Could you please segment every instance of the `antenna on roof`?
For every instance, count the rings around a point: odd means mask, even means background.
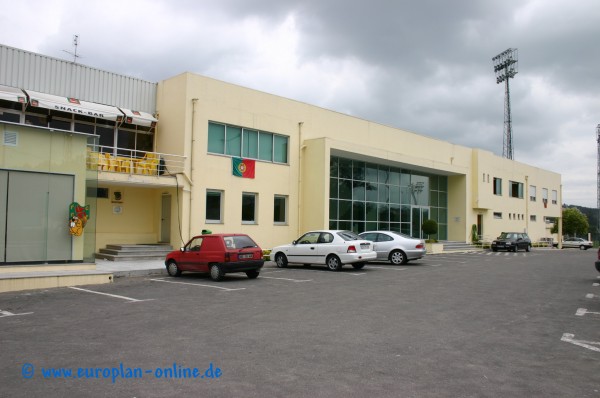
[[[73,39],[74,52],[66,51],[68,50],[62,50],[65,52],[73,56],[73,63],[77,63],[77,58],[80,58],[81,56],[77,54],[78,40],[79,36],[74,34]]]

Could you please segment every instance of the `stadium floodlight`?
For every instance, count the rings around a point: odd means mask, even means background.
[[[514,78],[518,71],[517,69],[518,55],[517,49],[510,48],[492,58],[494,65],[494,72],[495,70],[497,85],[505,81],[504,124],[503,157],[510,159],[513,159],[513,150],[512,125],[510,103],[509,78]]]

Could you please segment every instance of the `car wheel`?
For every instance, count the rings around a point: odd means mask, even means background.
[[[495,248],[492,248],[493,253],[494,252],[497,252],[499,250]]]
[[[335,255],[330,255],[326,260],[326,264],[328,269],[332,271],[340,271],[342,267],[342,265],[340,259]]]
[[[353,268],[358,270],[362,269],[365,265],[365,263],[355,263],[351,265],[353,266]]]
[[[275,260],[277,267],[282,268],[283,268],[287,267],[288,263],[287,258],[283,253],[279,253],[275,256]]]
[[[251,270],[253,271],[247,271],[246,274],[249,279],[256,279],[259,275],[259,271],[255,270]]]
[[[530,252],[531,248],[531,245],[528,244],[526,247],[526,252]]]
[[[584,245],[580,245],[579,249],[580,247],[580,250],[586,250],[586,247]]]
[[[174,260],[170,260],[167,264],[166,269],[167,267],[167,271],[170,276],[176,277],[180,276],[182,271],[178,268],[177,264]]]
[[[518,250],[518,246],[516,246],[511,250],[516,253]]]
[[[219,264],[212,264],[210,267],[210,275],[212,280],[217,281],[222,281],[224,278],[225,274]]]
[[[389,260],[393,265],[397,265],[406,264],[407,260],[407,258],[404,252],[400,250],[395,250],[391,252],[389,256]]]

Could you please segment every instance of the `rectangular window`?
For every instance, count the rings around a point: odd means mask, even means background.
[[[530,185],[529,190],[530,197],[530,201],[535,202],[536,200],[536,186]]]
[[[556,190],[552,190],[552,204],[557,204],[557,192]]]
[[[206,199],[206,223],[222,223],[223,221],[222,217],[223,199],[222,201],[223,191],[207,190]]]
[[[220,124],[209,122],[208,131],[208,152],[220,154],[225,154],[225,126]]]
[[[493,215],[494,219],[502,219],[502,212],[494,212]]]
[[[523,198],[523,183],[516,182],[512,181],[509,182],[510,190],[510,197],[517,198]]]
[[[208,153],[222,154],[237,157],[241,157],[279,163],[288,163],[289,137],[235,126],[209,122],[208,129]]]
[[[226,126],[226,154],[229,155],[238,157],[241,156],[242,138],[242,129],[238,127],[230,126]]]
[[[246,158],[258,159],[258,131],[245,129],[243,131],[243,145],[242,156]]]
[[[287,196],[275,195],[274,198],[274,223],[279,225],[283,225],[287,224]]]
[[[542,191],[542,200],[545,208],[547,206],[548,202],[548,190],[547,188],[543,188]]]
[[[494,176],[493,182],[494,186],[493,187],[493,191],[494,195],[498,195],[501,196],[502,194],[502,179],[500,178],[495,178]]]
[[[532,222],[536,222],[536,215],[530,215],[530,221]]]
[[[273,134],[260,132],[259,135],[259,159],[267,161],[273,161]]]
[[[257,194],[253,193],[243,193],[242,198],[242,224],[256,224],[256,214]]]
[[[288,138],[283,136],[278,135],[274,135],[274,162],[283,163],[287,163],[288,155]]]

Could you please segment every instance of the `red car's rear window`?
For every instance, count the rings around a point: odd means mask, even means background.
[[[252,248],[259,247],[249,236],[243,235],[234,235],[232,236],[224,236],[223,238],[226,248],[231,249],[235,249]]]

